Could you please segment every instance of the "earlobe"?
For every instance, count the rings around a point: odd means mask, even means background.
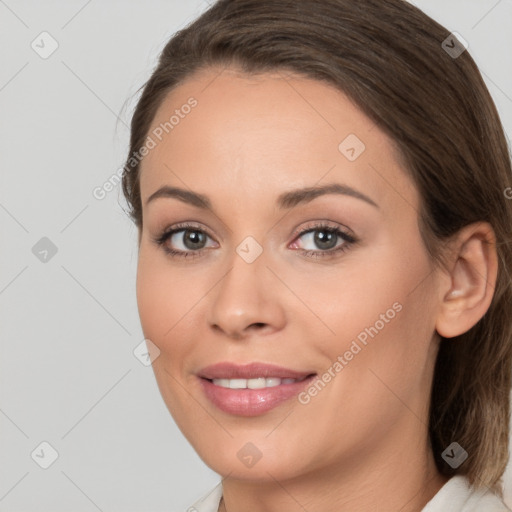
[[[495,236],[493,229],[488,223],[481,222],[467,226],[460,231],[455,240],[450,269],[447,276],[449,285],[447,290],[442,290],[443,294],[436,323],[436,330],[442,337],[449,338],[462,334],[472,328],[485,314],[491,303],[496,283],[498,267]]]

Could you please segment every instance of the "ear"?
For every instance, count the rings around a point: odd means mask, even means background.
[[[436,330],[442,337],[449,338],[465,333],[481,319],[489,308],[493,297],[496,284],[498,265],[495,234],[490,224],[483,222],[478,222],[465,227],[457,234],[452,242],[452,251],[441,287],[441,301],[436,323]]]

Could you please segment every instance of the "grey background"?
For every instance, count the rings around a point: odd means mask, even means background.
[[[151,367],[144,366],[132,353],[143,339],[135,301],[136,231],[125,214],[119,186],[100,201],[91,194],[122,167],[128,145],[128,124],[137,97],[135,92],[149,76],[167,39],[209,6],[206,0],[70,1],[0,0],[0,161],[1,165],[0,202],[1,247],[0,254],[0,511],[182,511],[216,484],[220,477],[204,465],[175,426],[159,394]],[[512,0],[417,0],[413,3],[451,30],[462,34],[480,67],[499,110],[509,139],[512,133]],[[45,30],[59,43],[56,51],[44,60],[30,45]],[[47,441],[59,454],[48,470],[36,464],[50,461],[51,451],[42,442]],[[506,473],[506,500],[512,505],[512,471]],[[46,236],[57,250],[54,256],[48,241],[39,241]]]

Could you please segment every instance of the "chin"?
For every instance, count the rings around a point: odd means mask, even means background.
[[[200,445],[192,443],[193,447],[205,464],[215,472],[223,477],[249,481],[257,481],[262,482],[266,481],[285,480],[299,476],[303,472],[307,472],[306,468],[298,465],[300,460],[304,461],[304,457],[291,454],[292,450],[287,449],[283,450],[283,445],[278,446],[268,442],[266,446],[262,446],[263,442],[240,441],[234,437],[222,444],[217,442],[206,445],[204,441]]]

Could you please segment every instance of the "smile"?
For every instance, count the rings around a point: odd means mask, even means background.
[[[243,365],[230,362],[222,362],[203,368],[197,375],[201,389],[207,399],[218,409],[230,415],[250,417],[260,415],[273,409],[298,395],[318,375],[310,371],[300,371],[270,364],[255,362]]]

